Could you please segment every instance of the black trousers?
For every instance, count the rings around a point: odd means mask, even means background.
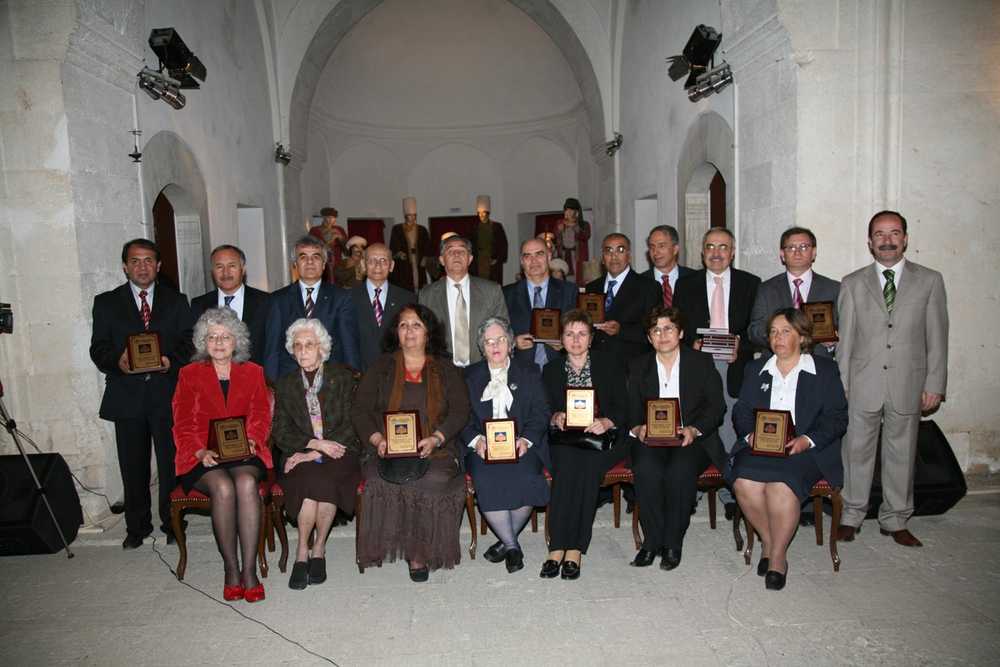
[[[150,461],[151,447],[155,454],[159,483],[159,510],[161,529],[166,533],[170,533],[170,494],[176,484],[175,473],[175,449],[171,433],[172,417],[168,414],[160,416],[145,416],[140,418],[115,421],[117,452],[124,490],[125,517],[127,533],[146,537],[152,532],[150,485],[151,479]]]
[[[605,473],[628,454],[625,446],[614,447],[604,452],[591,451],[569,446],[550,446],[550,455],[553,466],[553,476],[549,509],[550,538],[549,550],[579,550],[585,554],[592,538],[592,526],[596,511],[600,485]]]
[[[691,510],[696,501],[698,476],[707,468],[711,461],[705,449],[696,443],[686,447],[649,447],[636,440],[632,448],[632,466],[636,496],[639,502],[639,516],[644,538],[642,548],[655,552],[664,548],[681,549],[686,531],[689,525]]]

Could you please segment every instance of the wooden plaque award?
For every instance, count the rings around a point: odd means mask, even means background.
[[[391,411],[384,413],[384,421],[387,444],[386,457],[391,458],[412,457],[419,456],[419,451],[416,444],[422,439],[420,421],[418,413],[411,411]]]
[[[566,388],[566,429],[586,429],[594,422],[596,413],[596,397],[594,388]]]
[[[698,328],[695,333],[700,336],[702,342],[701,351],[712,355],[715,360],[724,361],[728,361],[736,349],[737,343],[737,336],[729,332],[728,329],[710,328]]]
[[[510,419],[484,420],[484,425],[486,444],[486,451],[485,462],[490,464],[501,463],[516,463],[518,459],[516,443],[517,438],[515,421]]]
[[[162,370],[166,368],[162,363],[160,337],[157,332],[144,332],[130,335],[127,340],[127,354],[129,367],[132,373],[145,373]]]
[[[532,309],[532,316],[530,332],[536,343],[560,343],[562,330],[561,323],[561,313],[559,309],[539,308]]]
[[[839,341],[834,315],[834,301],[820,301],[818,302],[807,302],[802,304],[801,309],[812,324],[813,330],[812,340],[817,343],[831,343]]]
[[[786,446],[790,440],[794,438],[794,428],[791,412],[786,410],[774,410],[757,408],[755,412],[755,425],[752,446],[752,454],[759,455],[781,457],[787,457]]]
[[[645,444],[652,447],[676,447],[682,444],[683,438],[678,436],[681,425],[679,398],[662,398],[660,399],[648,399],[646,405],[646,437]]]
[[[211,420],[209,426],[209,436],[208,449],[216,454],[216,459],[219,463],[244,460],[252,456],[253,452],[245,431],[245,417],[239,416]]]
[[[606,295],[602,293],[580,293],[577,297],[577,308],[587,312],[590,316],[594,324],[604,323],[605,319],[605,303]]]

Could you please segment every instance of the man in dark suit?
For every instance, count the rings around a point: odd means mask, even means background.
[[[218,246],[211,254],[212,276],[216,289],[193,299],[191,303],[192,318],[195,322],[209,308],[228,307],[234,310],[242,321],[246,323],[250,332],[251,346],[251,360],[263,366],[265,337],[265,326],[269,305],[269,294],[245,284],[246,268],[246,257],[244,252],[236,246],[226,244]]]
[[[659,225],[652,229],[647,238],[647,246],[648,254],[652,267],[640,275],[651,279],[660,286],[663,294],[662,302],[665,307],[671,307],[673,303],[673,296],[677,280],[682,277],[695,272],[691,269],[678,264],[678,257],[680,249],[678,231],[671,225]]]
[[[561,343],[552,344],[536,343],[530,332],[533,308],[557,309],[564,313],[576,307],[578,289],[575,283],[550,277],[549,272],[550,253],[544,241],[537,239],[528,239],[521,244],[521,263],[524,279],[508,285],[502,289],[510,318],[511,327],[516,336],[516,346],[515,357],[523,361],[536,363],[541,369],[549,361],[558,357]]]
[[[322,241],[308,235],[300,238],[294,245],[294,259],[299,276],[299,280],[271,294],[269,313],[265,327],[265,345],[264,366],[267,377],[273,381],[299,367],[285,348],[287,328],[296,320],[302,318],[313,318],[321,320],[334,342],[331,358],[356,369],[361,367],[356,318],[349,292],[343,289],[322,281],[325,263],[326,248]]]
[[[394,262],[391,252],[384,244],[376,243],[366,248],[365,257],[367,276],[366,280],[351,289],[351,296],[356,315],[360,343],[361,365],[359,370],[365,371],[382,352],[381,344],[385,331],[403,306],[416,301],[416,294],[390,283],[388,278],[394,267]]]
[[[100,418],[114,422],[118,460],[123,482],[127,534],[122,545],[125,549],[136,549],[153,530],[150,491],[150,453],[154,449],[159,483],[159,510],[161,529],[172,543],[169,495],[175,485],[175,451],[172,435],[172,398],[179,368],[188,362],[193,351],[191,314],[186,295],[156,281],[160,266],[159,248],[147,239],[135,239],[123,245],[122,260],[127,282],[116,289],[96,295],[93,307],[93,328],[89,356],[106,377],[106,386],[99,413]],[[128,355],[129,335],[147,333],[158,333],[163,369],[148,372],[132,373]]]
[[[811,271],[817,252],[816,236],[808,229],[800,227],[791,227],[781,235],[779,244],[781,260],[787,270],[762,283],[758,291],[752,311],[749,336],[752,343],[764,351],[765,356],[770,356],[768,334],[765,329],[768,318],[777,310],[792,307],[799,308],[804,302],[832,301],[835,307],[841,283]],[[821,356],[831,357],[834,349],[834,344],[817,344],[812,353]],[[836,318],[836,306],[833,314]]]
[[[611,233],[602,241],[602,262],[606,272],[603,276],[587,284],[586,293],[605,293],[605,322],[594,325],[596,330],[593,344],[607,353],[626,359],[648,352],[650,348],[643,324],[643,320],[653,307],[662,302],[662,291],[656,283],[631,269],[631,245],[628,237],[620,233]]]

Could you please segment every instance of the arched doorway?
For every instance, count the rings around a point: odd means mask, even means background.
[[[161,268],[159,274],[159,280],[176,289],[180,290],[180,282],[178,268],[174,209],[169,200],[162,191],[157,196],[152,208],[153,224],[153,239],[158,246],[160,251]]]
[[[713,112],[707,112],[698,116],[690,128],[678,159],[677,173],[678,199],[678,228],[683,248],[682,261],[690,266],[700,266],[701,238],[710,227],[725,227],[736,233],[733,223],[734,215],[733,189],[726,186],[733,183],[735,163],[732,129],[721,116]]]

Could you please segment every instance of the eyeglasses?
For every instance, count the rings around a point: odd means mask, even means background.
[[[814,246],[809,243],[799,243],[801,244],[793,245],[791,244],[783,246],[783,250],[787,252],[796,252],[805,253]]]
[[[721,243],[723,244],[706,243],[703,248],[707,251],[718,250],[724,252],[730,250],[730,244]]]
[[[388,265],[391,260],[387,258],[381,257],[372,257],[366,259],[366,264],[373,265]]]
[[[611,246],[606,246],[602,249],[604,254],[623,254],[629,252],[629,248],[623,245],[613,247]]]
[[[679,331],[678,327],[671,325],[663,327],[656,327],[650,330],[651,334],[658,337],[665,336],[669,334],[678,332]]]
[[[205,340],[209,343],[228,343],[234,340],[233,336],[229,334],[225,334],[213,335],[215,334],[206,336]]]
[[[507,346],[509,339],[505,336],[501,336],[496,338],[486,338],[484,341],[485,346]]]

